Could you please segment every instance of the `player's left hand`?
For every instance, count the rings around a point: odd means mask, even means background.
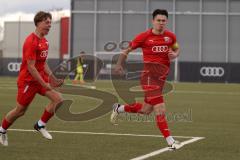
[[[175,52],[170,48],[169,51],[168,56],[170,60],[173,60],[178,57],[178,54]]]

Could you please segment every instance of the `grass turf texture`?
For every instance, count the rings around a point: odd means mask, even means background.
[[[240,84],[220,84],[178,83],[173,86],[175,86],[175,91],[169,94],[165,97],[168,113],[188,113],[189,109],[191,110],[191,122],[179,121],[171,121],[169,124],[173,136],[188,136],[205,137],[205,139],[187,145],[175,152],[166,152],[148,159],[158,160],[159,159],[163,160],[172,159],[184,160],[188,159],[195,160],[226,160],[224,159],[238,160],[240,155],[240,139],[239,135],[240,131],[240,105]],[[18,132],[9,130],[8,134],[9,140],[9,147],[0,146],[0,159],[34,159],[38,160],[51,159],[110,159],[119,160],[130,159],[166,147],[166,144],[163,138],[149,137],[141,137],[119,136],[76,134],[52,133],[53,137],[52,142],[42,138],[40,134],[32,132]],[[84,132],[93,132],[146,134],[161,135],[154,122],[139,122],[122,120],[118,126],[114,126],[109,123],[110,113],[100,118],[87,122],[65,122],[53,117],[47,126],[49,130],[58,130]],[[15,78],[1,77],[0,82],[0,120],[15,104],[17,90]],[[28,129],[32,129],[34,124],[40,117],[48,100],[40,96],[36,96],[24,117],[18,119],[11,128]],[[90,99],[85,97],[69,95],[63,95],[67,99],[73,99],[74,103],[70,110],[73,112],[79,112],[88,110],[96,106],[101,101]],[[109,92],[113,89],[110,81],[99,81],[96,83],[97,89]],[[188,139],[178,139],[181,141]]]

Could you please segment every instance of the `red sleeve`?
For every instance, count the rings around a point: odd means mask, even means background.
[[[34,40],[27,40],[25,43],[25,54],[24,55],[26,60],[36,60],[36,44]]]
[[[146,33],[142,33],[138,34],[130,43],[129,46],[133,49],[135,49],[141,47],[144,42],[146,38],[144,37],[146,37],[145,34]]]

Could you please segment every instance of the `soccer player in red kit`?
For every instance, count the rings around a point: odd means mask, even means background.
[[[117,118],[120,113],[126,112],[133,113],[148,114],[154,111],[156,116],[155,119],[158,127],[161,132],[169,145],[169,149],[178,149],[183,145],[179,142],[174,140],[170,133],[165,115],[166,110],[162,93],[163,86],[169,71],[170,61],[174,59],[179,56],[179,46],[177,42],[175,34],[166,29],[166,27],[168,20],[168,14],[167,10],[156,9],[152,14],[153,18],[152,22],[153,28],[149,29],[148,30],[137,35],[126,50],[119,56],[118,61],[114,70],[121,75],[124,71],[122,66],[123,62],[127,59],[128,54],[132,51],[137,48],[142,48],[143,53],[144,67],[140,82],[145,96],[144,103],[138,103],[122,105],[117,103],[113,105],[113,111],[110,120],[112,124],[117,124]],[[155,91],[151,91],[152,88]]]
[[[48,98],[51,102],[47,105],[41,117],[38,122],[34,126],[34,128],[41,133],[44,137],[48,139],[52,139],[52,137],[46,129],[45,126],[48,121],[54,114],[55,109],[63,100],[60,93],[56,92],[49,83],[49,81],[53,82],[58,85],[62,84],[64,82],[54,77],[46,62],[49,46],[48,42],[45,38],[49,31],[51,27],[51,21],[52,17],[50,13],[40,11],[35,15],[34,19],[34,23],[36,27],[35,32],[31,33],[25,40],[23,48],[22,62],[18,78],[17,85],[18,86],[17,101],[16,107],[8,113],[3,119],[0,129],[0,141],[4,146],[8,146],[7,130],[13,123],[15,120],[24,115],[29,105],[32,101],[37,93]]]

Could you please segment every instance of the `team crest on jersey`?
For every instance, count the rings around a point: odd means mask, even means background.
[[[164,41],[166,42],[170,42],[170,37],[164,37]]]

